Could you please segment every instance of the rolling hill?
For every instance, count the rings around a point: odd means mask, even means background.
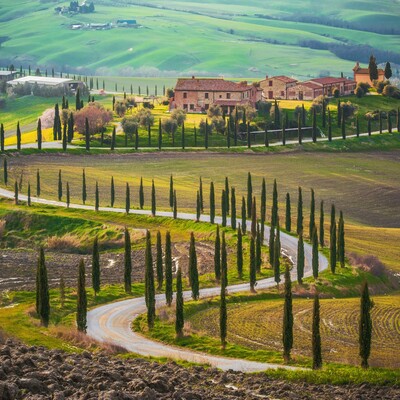
[[[267,74],[287,74],[305,78],[329,73],[350,75],[355,60],[366,62],[370,53],[374,52],[380,62],[390,61],[400,64],[400,49],[398,20],[400,16],[400,0],[381,0],[377,9],[377,3],[371,0],[337,1],[324,4],[316,0],[273,0],[269,1],[253,0],[247,1],[245,6],[240,0],[183,0],[179,1],[155,0],[94,0],[95,14],[58,15],[54,9],[69,3],[46,0],[16,0],[12,2],[0,0],[0,65],[31,65],[99,75],[171,76],[194,74],[257,77]],[[114,23],[119,19],[136,19],[140,28],[116,28],[108,30],[71,30],[70,25],[76,23]]]

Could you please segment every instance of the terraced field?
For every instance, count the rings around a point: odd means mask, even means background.
[[[254,349],[269,349],[282,350],[281,340],[283,305],[282,300],[268,300],[268,301],[244,303],[240,304],[230,304],[228,308],[228,342],[237,344]],[[358,333],[359,299],[323,299],[321,303],[321,330],[323,357],[326,361],[359,364],[358,349]],[[372,311],[373,327],[373,338],[370,362],[372,366],[399,368],[400,364],[398,349],[400,345],[400,296],[395,296],[373,297],[375,306]],[[294,355],[311,356],[312,300],[295,298],[293,303],[294,323]],[[190,317],[191,331],[218,337],[219,308],[212,308],[197,313]]]

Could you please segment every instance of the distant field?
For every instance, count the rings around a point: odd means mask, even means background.
[[[72,71],[85,74],[143,76],[175,76],[179,74],[215,75],[261,77],[267,74],[287,74],[305,78],[325,73],[350,75],[357,54],[347,50],[346,60],[330,46],[372,46],[358,55],[365,63],[371,51],[390,51],[399,58],[400,48],[397,37],[399,10],[397,2],[386,0],[379,3],[379,11],[371,0],[351,3],[341,0],[333,5],[313,1],[273,1],[267,4],[254,0],[244,3],[217,0],[208,2],[152,0],[146,3],[127,0],[116,2],[108,0],[95,1],[96,12],[92,14],[70,16],[57,16],[54,11],[55,3],[17,0],[12,2],[0,2],[2,37],[0,63],[29,64]],[[73,23],[98,23],[113,22],[123,18],[135,19],[143,27],[139,29],[115,29],[104,31],[70,31],[69,26]],[[386,53],[382,53],[379,62],[386,62]]]

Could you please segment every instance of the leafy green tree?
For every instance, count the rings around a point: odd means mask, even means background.
[[[319,296],[316,292],[314,299],[313,307],[312,328],[312,351],[313,359],[312,366],[313,370],[317,370],[322,368],[322,352],[321,347],[320,324],[320,309]]]
[[[371,310],[373,307],[373,302],[370,298],[369,293],[368,283],[369,282],[365,281],[362,288],[361,297],[360,311],[359,330],[359,352],[361,359],[361,364],[362,368],[367,369],[369,366],[368,360],[370,355],[371,348],[372,334],[372,327]]]
[[[215,218],[215,195],[214,184],[212,181],[210,184],[210,223],[214,224]]]
[[[251,218],[252,202],[253,196],[252,181],[252,177],[250,172],[248,172],[247,185],[247,218]]]
[[[304,265],[305,261],[304,248],[304,243],[302,233],[299,236],[298,242],[297,255],[297,279],[299,284],[302,284],[302,280],[304,276]]]
[[[38,315],[41,321],[41,325],[47,327],[49,323],[50,313],[50,300],[48,282],[47,269],[45,263],[45,259],[44,250],[41,246],[39,253],[37,272],[36,287],[36,306]]]
[[[238,276],[241,280],[242,279],[243,271],[243,250],[242,235],[242,231],[240,225],[241,224],[239,224],[237,236],[237,268]]]
[[[195,240],[193,232],[191,232],[190,244],[189,253],[189,279],[191,287],[193,300],[198,300],[199,296],[199,283],[198,276],[197,257],[196,253]]]
[[[131,279],[132,269],[132,265],[131,244],[131,240],[129,232],[127,227],[125,227],[124,234],[124,288],[126,293],[130,294],[132,289]]]
[[[291,352],[293,345],[293,319],[292,296],[292,287],[291,280],[290,271],[288,266],[286,266],[285,273],[284,299],[283,329],[283,335],[282,337],[284,350],[283,353],[284,360],[287,364],[291,358]]]
[[[163,268],[163,259],[162,244],[161,235],[160,231],[157,232],[156,253],[156,272],[157,278],[158,290],[161,290],[163,283],[163,278],[164,280],[163,273],[164,275]]]
[[[217,227],[214,246],[214,267],[215,279],[220,282],[221,274],[221,247],[220,236],[219,225],[217,225]]]
[[[290,232],[291,230],[291,210],[290,195],[288,192],[286,195],[286,212],[285,225],[286,231]]]
[[[77,329],[81,332],[86,333],[87,327],[87,297],[85,281],[85,266],[84,261],[85,260],[81,259],[79,264],[77,297],[77,313],[76,317]]]
[[[297,217],[297,234],[299,235],[303,233],[303,209],[302,190],[300,186],[298,189],[298,198]]]
[[[147,323],[149,330],[152,330],[154,326],[155,316],[155,292],[154,275],[153,266],[152,249],[150,232],[147,230],[146,239],[145,264],[145,297],[147,309]]]
[[[182,285],[182,273],[180,268],[178,268],[176,282],[176,311],[175,328],[176,336],[178,339],[183,337],[184,317],[184,303]]]
[[[166,304],[171,307],[173,296],[173,284],[172,261],[171,237],[171,236],[169,231],[166,232],[165,251],[165,286]]]
[[[99,250],[98,237],[96,236],[94,240],[93,246],[92,257],[92,285],[94,292],[95,296],[95,298],[100,291],[101,280],[100,277],[101,273],[100,268],[100,257]]]

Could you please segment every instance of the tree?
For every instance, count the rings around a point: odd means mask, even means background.
[[[221,346],[224,351],[226,347],[227,327],[227,311],[226,298],[227,276],[227,268],[226,245],[224,231],[222,237],[222,249],[221,272],[221,281],[220,304],[220,332]]]
[[[81,108],[80,91],[79,87],[76,92],[75,101],[76,104],[75,105],[76,111],[79,111]]]
[[[126,293],[130,294],[131,292],[131,280],[132,268],[131,247],[131,240],[129,232],[127,228],[128,227],[125,227],[124,234],[124,288]]]
[[[277,226],[278,214],[278,198],[277,183],[275,178],[274,182],[273,191],[273,197],[271,215],[271,226],[275,227]]]
[[[316,227],[315,227],[311,238],[312,244],[312,267],[313,275],[314,279],[317,279],[319,274],[319,263],[318,242],[318,235]]]
[[[60,168],[58,176],[58,201],[60,201],[62,200],[63,192],[62,177],[62,173]]]
[[[299,235],[303,233],[303,209],[302,190],[300,186],[298,189],[298,198],[297,217],[297,234]]]
[[[273,262],[274,278],[274,279],[277,284],[277,285],[279,289],[279,284],[281,280],[280,273],[280,266],[281,246],[280,236],[279,219],[277,224],[276,231],[276,236],[274,242]]]
[[[256,238],[257,230],[257,223],[256,204],[256,200],[254,196],[252,200],[251,220],[251,234],[253,238]]]
[[[67,144],[68,140],[67,135],[67,124],[68,123],[64,122],[63,127],[62,144],[62,148],[64,152],[67,150]]]
[[[160,231],[157,232],[156,253],[156,271],[157,279],[158,289],[161,290],[163,283],[163,259],[162,246],[161,235]]]
[[[176,282],[176,312],[175,327],[176,337],[178,338],[182,338],[183,336],[184,318],[184,303],[182,287],[182,273],[180,268],[178,268]]]
[[[251,218],[252,202],[253,197],[252,182],[252,177],[250,172],[248,172],[247,185],[247,218]]]
[[[17,181],[15,181],[14,188],[14,204],[17,205],[19,204],[19,192],[18,185]]]
[[[320,204],[320,217],[319,230],[320,234],[319,239],[320,246],[323,248],[325,244],[325,240],[324,223],[324,204],[323,199]]]
[[[86,179],[85,169],[83,169],[82,178],[82,200],[83,204],[85,204],[87,197]]]
[[[290,361],[291,355],[290,357],[291,350],[293,346],[293,318],[292,299],[292,295],[291,280],[290,271],[288,266],[286,266],[285,273],[284,301],[283,327],[283,338],[282,336],[284,352],[283,350],[284,361],[287,363]]]
[[[98,182],[96,182],[95,189],[95,211],[98,211],[99,209],[99,189]]]
[[[210,223],[214,224],[215,218],[215,195],[214,184],[212,181],[210,184]]]
[[[173,207],[173,199],[174,187],[173,176],[172,173],[170,177],[169,194],[169,203],[171,210]]]
[[[0,126],[0,151],[3,152],[4,152],[5,135],[5,132],[3,123],[1,123]]]
[[[341,102],[342,101],[338,100],[337,107],[337,126],[340,127],[342,122],[342,113]]]
[[[338,244],[337,248],[338,260],[342,269],[345,265],[345,235],[344,220],[342,211],[340,211],[340,215],[338,225],[338,234],[337,236]]]
[[[38,315],[41,321],[41,325],[47,327],[49,322],[50,312],[50,300],[48,282],[47,269],[45,263],[45,259],[44,250],[42,246],[39,251],[38,265],[37,269],[36,288],[36,307]]]
[[[69,183],[67,180],[66,187],[66,203],[68,209],[70,206],[70,188]]]
[[[316,292],[314,299],[313,307],[312,328],[312,351],[313,359],[312,366],[313,370],[319,370],[322,366],[322,354],[321,347],[320,324],[320,309],[319,296]]]
[[[221,250],[221,279],[223,279],[225,283],[225,286],[229,285],[228,284],[228,268],[227,253],[226,242],[225,233],[226,232],[222,231]]]
[[[139,193],[139,201],[140,209],[143,209],[144,205],[144,189],[143,184],[143,180],[142,176],[140,180]]]
[[[83,108],[74,114],[74,120],[76,129],[78,133],[83,134],[93,135],[97,133],[101,133],[104,128],[113,120],[113,115],[111,111],[105,109],[103,105],[97,102],[91,102]],[[85,123],[87,119],[88,123]]]
[[[255,238],[251,235],[250,242],[250,264],[249,268],[250,272],[250,291],[255,294],[256,278],[256,264],[255,243]]]
[[[92,285],[94,292],[95,296],[95,298],[100,291],[101,280],[100,282],[100,259],[99,250],[98,237],[96,236],[94,240],[92,255]]]
[[[202,179],[200,176],[199,181],[199,187],[200,201],[201,211],[203,214],[204,210],[204,203],[203,190],[203,186]]]
[[[245,234],[247,229],[246,216],[246,204],[244,196],[242,196],[242,202],[241,215],[242,229],[242,233]]]
[[[176,219],[177,219],[177,199],[176,190],[174,190],[173,208],[173,218]]]
[[[222,220],[222,224],[221,222],[222,227],[226,227],[227,222],[227,218],[226,201],[226,195],[225,190],[222,190],[221,198],[221,202]]]
[[[314,230],[316,226],[315,221],[315,194],[313,189],[311,189],[311,193],[310,212],[309,233],[309,238],[312,239],[312,237]]]
[[[17,129],[16,133],[17,141],[17,150],[21,150],[21,135],[20,124],[18,120],[17,125]]]
[[[346,128],[345,119],[344,115],[342,116],[341,127],[342,139],[345,140],[346,138]]]
[[[54,109],[53,129],[53,140],[57,140],[59,137],[59,129],[61,125],[60,115],[59,111],[59,107],[58,103],[56,103]]]
[[[115,190],[114,179],[112,175],[111,179],[110,196],[110,203],[111,207],[114,207],[115,199]]]
[[[261,236],[262,242],[264,239],[264,231],[266,216],[266,183],[265,178],[263,178],[261,190],[261,200],[260,209],[261,229]]]
[[[337,259],[336,257],[337,255],[336,240],[337,242],[336,235],[336,223],[335,223],[331,226],[330,237],[330,258],[329,262],[331,271],[335,275]]]
[[[268,246],[269,254],[269,263],[271,267],[272,268],[273,268],[274,258],[274,251],[275,233],[275,227],[271,227],[270,229],[269,236],[269,242]]]
[[[28,184],[27,199],[27,204],[30,208],[31,204],[31,187],[29,182]]]
[[[201,213],[200,195],[198,190],[197,192],[196,199],[196,222],[198,222],[200,221]]]
[[[316,109],[314,106],[312,112],[313,110],[312,127],[312,141],[315,143],[317,140],[317,122]]]
[[[125,204],[125,208],[126,214],[129,214],[130,208],[130,190],[129,183],[126,183],[126,193]]]
[[[221,274],[221,249],[220,236],[219,225],[217,225],[214,247],[214,267],[215,279],[220,282]]]
[[[39,117],[37,124],[37,139],[38,149],[41,150],[42,148],[42,131],[41,124],[41,120]]]
[[[228,216],[230,212],[230,199],[229,192],[230,194],[229,182],[228,177],[225,177],[225,192],[226,208],[226,212]]]
[[[151,201],[151,208],[152,216],[155,217],[156,213],[156,192],[155,187],[154,180],[152,180],[152,184]]]
[[[197,258],[195,244],[195,240],[193,232],[191,232],[190,242],[189,255],[189,280],[191,287],[193,300],[198,300],[199,296],[199,286],[198,275]]]
[[[124,117],[121,122],[121,125],[124,132],[126,136],[132,139],[136,132],[139,126],[139,123],[136,117],[137,116],[132,116],[128,117]]]
[[[260,224],[257,224],[256,237],[256,270],[259,274],[261,272],[262,260],[262,244],[260,228]]]
[[[242,235],[242,231],[240,225],[241,224],[239,224],[237,236],[237,268],[238,276],[241,280],[242,279],[243,269],[243,252]]]
[[[304,264],[305,260],[304,251],[304,246],[303,235],[301,234],[300,233],[298,241],[297,256],[297,279],[299,284],[302,284],[302,280],[304,276]]]
[[[378,69],[376,62],[376,58],[372,55],[370,57],[369,63],[369,67],[368,67],[370,79],[372,81],[376,80],[379,78]]]
[[[370,298],[369,293],[368,283],[369,282],[365,281],[362,288],[361,295],[360,309],[359,332],[359,352],[361,359],[361,364],[362,368],[367,369],[369,366],[368,361],[370,354],[371,349],[372,331],[372,327],[371,310],[373,307],[373,302]]]
[[[147,230],[146,239],[145,264],[145,297],[147,309],[147,322],[149,330],[152,330],[154,326],[155,314],[155,293],[154,276],[153,265],[151,239],[150,232]]]
[[[171,238],[170,233],[170,232],[168,231],[166,232],[165,253],[165,286],[166,304],[171,307],[173,296],[173,289],[172,284],[173,286],[172,263]]]
[[[234,230],[236,230],[237,221],[236,220],[236,197],[235,188],[233,187],[231,187],[231,228]]]
[[[77,329],[81,332],[86,333],[87,325],[87,296],[85,284],[85,266],[84,261],[85,260],[81,259],[79,264],[78,271],[78,278],[77,301],[77,313],[76,317]]]
[[[290,195],[288,192],[286,195],[286,212],[285,225],[286,231],[290,232],[291,230],[291,210]]]

